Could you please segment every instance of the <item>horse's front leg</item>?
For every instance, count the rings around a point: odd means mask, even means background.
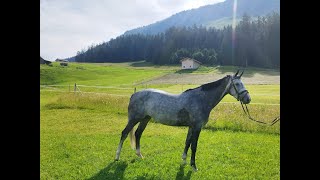
[[[182,155],[183,163],[184,164],[186,164],[186,159],[188,150],[190,146],[191,142],[192,129],[193,128],[189,127],[187,136],[186,138],[184,151]]]
[[[191,160],[190,164],[195,172],[196,171],[198,170],[196,166],[195,159],[196,154],[197,146],[198,139],[201,131],[201,127],[195,127],[197,128],[193,128],[192,132],[191,141],[191,151],[192,149]]]

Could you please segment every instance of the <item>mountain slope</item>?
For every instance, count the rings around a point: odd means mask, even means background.
[[[185,11],[175,14],[170,17],[152,24],[127,31],[123,34],[125,35],[142,33],[140,34],[157,34],[164,31],[169,28],[173,26],[193,26],[194,24],[198,25],[209,26],[213,26],[219,28],[224,25],[230,24],[232,22],[233,12],[233,8],[234,0],[227,0],[213,5],[209,5],[203,6],[198,8]],[[237,0],[237,18],[241,18],[241,16],[245,13],[251,16],[260,16],[265,15],[273,11],[280,13],[280,0]]]

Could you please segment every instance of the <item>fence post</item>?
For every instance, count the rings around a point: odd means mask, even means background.
[[[77,85],[77,90],[81,93],[82,93],[79,87]]]
[[[76,93],[76,84],[75,82],[74,89],[74,93]]]

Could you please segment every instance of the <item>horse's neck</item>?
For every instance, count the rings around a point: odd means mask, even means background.
[[[210,109],[213,109],[223,98],[228,92],[229,87],[230,83],[230,79],[228,77],[221,85],[210,90],[206,92],[208,97],[207,100],[209,104]]]

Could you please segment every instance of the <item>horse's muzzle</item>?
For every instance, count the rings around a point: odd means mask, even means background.
[[[251,98],[249,94],[250,93],[246,93],[242,99],[242,103],[247,104],[249,104],[251,100]]]

